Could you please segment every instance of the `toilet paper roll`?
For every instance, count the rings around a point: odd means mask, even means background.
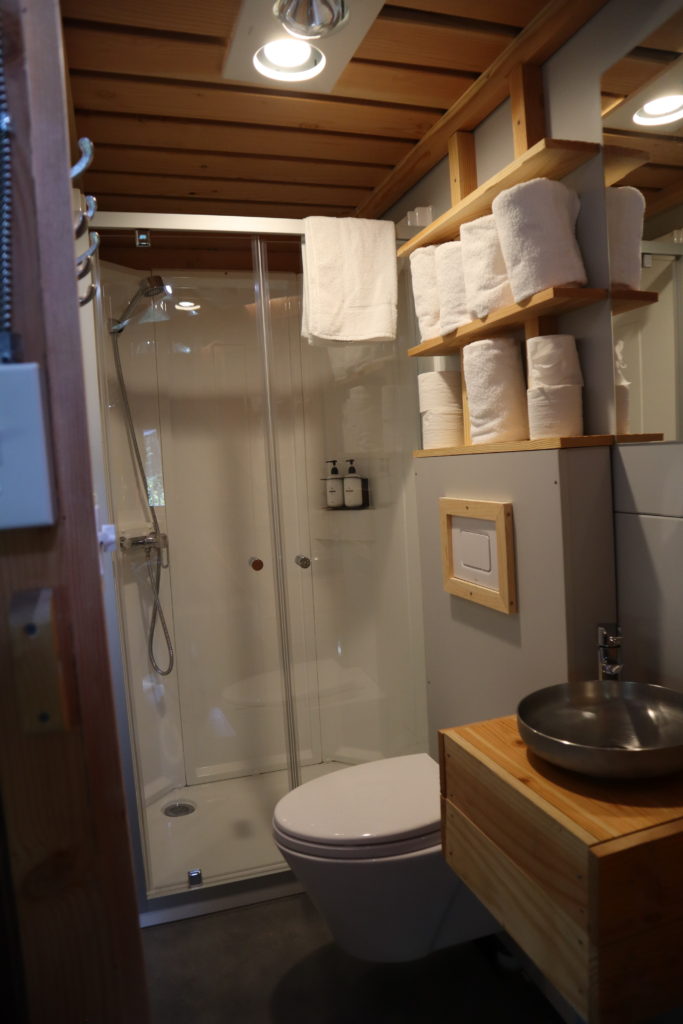
[[[630,383],[617,383],[615,389],[616,423],[616,434],[630,434]]]
[[[462,408],[461,374],[459,370],[427,371],[418,375],[419,408],[421,413],[429,410]]]
[[[583,379],[574,337],[569,335],[559,335],[534,336],[527,341],[528,387],[532,389],[538,387],[568,385],[582,386]]]
[[[459,446],[463,444],[464,434],[462,409],[452,409],[431,410],[423,412],[421,417],[422,423],[422,443],[424,449],[428,449]]]
[[[537,438],[581,436],[583,432],[582,387],[574,385],[562,385],[531,388],[527,392],[529,427],[529,435],[532,440]]]
[[[640,289],[641,269],[640,243],[642,236],[645,205],[645,199],[640,191],[630,186],[606,189],[606,203],[611,283],[634,289]]]

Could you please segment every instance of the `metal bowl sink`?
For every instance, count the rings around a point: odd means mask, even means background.
[[[520,735],[531,750],[543,759],[561,767],[595,777],[626,778],[644,778],[667,774],[683,769],[683,694],[660,685],[616,680],[605,680],[556,685],[536,691],[523,699],[516,710]]]

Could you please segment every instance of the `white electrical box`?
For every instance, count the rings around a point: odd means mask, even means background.
[[[0,364],[0,529],[53,525],[55,521],[55,512],[48,455],[46,414],[41,381],[41,367],[35,363]]]

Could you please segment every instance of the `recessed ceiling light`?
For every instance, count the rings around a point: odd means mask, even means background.
[[[638,124],[645,125],[657,125],[670,123],[683,118],[683,94],[672,94],[659,97],[643,105],[633,116],[633,121]]]
[[[314,77],[322,72],[325,66],[325,56],[319,49],[302,40],[287,37],[273,40],[264,45],[254,54],[253,61],[254,66],[259,73],[269,78],[287,82],[303,81]]]
[[[190,300],[181,300],[175,304],[175,308],[179,310],[191,312],[198,310],[202,307],[200,305]]]

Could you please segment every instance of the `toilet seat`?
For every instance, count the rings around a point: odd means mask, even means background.
[[[273,825],[274,837],[279,846],[314,857],[350,860],[397,856],[438,846],[440,842],[440,809],[438,765],[426,753],[396,757],[345,768],[311,781],[290,792],[280,800],[275,810]]]

